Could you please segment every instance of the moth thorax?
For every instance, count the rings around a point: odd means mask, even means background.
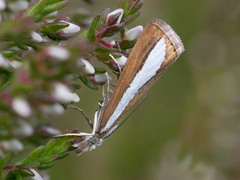
[[[98,144],[99,139],[97,137],[93,136],[90,138],[90,142],[93,144]]]

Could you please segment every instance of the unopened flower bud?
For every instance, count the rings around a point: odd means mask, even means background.
[[[57,103],[56,104],[50,105],[45,105],[41,106],[41,110],[45,113],[48,114],[54,114],[59,115],[63,114],[64,110],[63,106]]]
[[[32,168],[30,168],[30,171],[35,175],[31,178],[34,180],[43,180],[46,178],[44,178],[38,173],[36,169]]]
[[[22,64],[22,62],[16,61],[14,60],[8,63],[15,69],[18,69]]]
[[[49,126],[42,126],[42,128],[41,126],[39,130],[38,128],[38,132],[45,135],[49,135],[52,136],[61,134],[61,130],[60,132],[59,130]]]
[[[106,82],[108,78],[108,77],[107,73],[102,73],[104,74],[95,74],[94,77],[91,77],[91,80],[97,84],[102,84]]]
[[[5,68],[9,67],[9,61],[8,63],[7,58],[6,60],[0,52],[0,67],[4,67]]]
[[[66,34],[71,35],[72,35],[80,31],[80,27],[78,25],[71,23],[70,23],[66,21],[59,21],[62,22],[67,23],[69,26],[62,29],[60,31]]]
[[[62,47],[56,46],[51,46],[47,48],[47,51],[48,55],[52,57],[60,60],[63,61],[67,60],[70,56],[70,54],[68,50]]]
[[[17,121],[17,125],[14,129],[14,131],[13,131],[15,136],[22,137],[27,137],[32,135],[34,131],[33,126],[29,123],[23,120],[19,119]]]
[[[120,9],[117,9],[108,14],[105,20],[105,24],[110,25],[119,24],[121,22],[124,11],[125,10],[118,8]]]
[[[6,5],[5,0],[0,0],[0,11],[3,11],[6,7]]]
[[[85,59],[81,58],[79,61],[80,67],[81,67],[81,71],[86,74],[94,74],[95,72],[95,70],[91,63]]]
[[[11,106],[12,104],[12,109],[19,115],[23,117],[28,117],[30,116],[32,112],[31,108],[29,104],[24,98],[20,97],[16,97],[14,98],[13,98],[12,102]]]
[[[28,8],[28,2],[24,0],[19,0],[15,1],[11,1],[8,5],[8,6],[11,11],[18,12],[24,10]]]
[[[38,42],[42,42],[43,40],[42,36],[39,34],[33,31],[31,34],[31,37],[33,41]]]
[[[55,83],[53,88],[53,92],[52,93],[53,97],[61,102],[66,103],[75,102],[79,102],[80,100],[79,96],[75,93],[72,92],[70,88],[69,88],[65,85],[62,83]]]
[[[19,141],[16,139],[12,139],[10,140],[1,141],[0,144],[0,148],[7,152],[11,152],[16,153],[22,150],[23,150],[23,146],[20,141]]]
[[[137,40],[143,30],[143,26],[139,25],[140,26],[137,26],[131,29],[126,31],[124,35],[125,35],[124,39],[128,41],[133,41]]]
[[[119,57],[121,58],[116,58],[116,60],[119,66],[124,66],[127,61],[128,58],[124,56]]]

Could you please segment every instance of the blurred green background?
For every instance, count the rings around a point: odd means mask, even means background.
[[[85,153],[78,157],[74,152],[68,157],[60,161],[51,169],[50,174],[53,180],[73,180],[77,179],[92,180],[133,180],[138,179],[143,180],[147,179],[156,180],[223,180],[227,179],[236,180],[240,179],[240,88],[240,1],[234,0],[205,0],[199,1],[195,0],[145,0],[141,15],[129,28],[139,24],[144,26],[154,18],[161,18],[171,25],[182,39],[186,50],[178,60],[149,91],[148,96],[137,110],[119,130],[94,151]],[[55,123],[61,130],[77,128],[81,130],[91,131],[80,113],[70,109],[63,117],[57,117]],[[77,105],[85,110],[89,117],[93,118],[94,111],[98,108],[97,100],[101,100],[101,91],[94,91],[84,87],[78,92],[82,101]],[[108,7],[114,10],[118,0],[96,0],[92,7],[78,0],[71,0],[67,11],[76,8],[89,8],[93,14],[101,13],[104,9]]]

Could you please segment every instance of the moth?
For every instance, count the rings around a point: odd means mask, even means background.
[[[108,96],[104,96],[100,109],[95,113],[94,118],[93,129],[91,133],[69,133],[60,135],[57,137],[64,136],[78,136],[78,142],[72,145],[78,148],[76,151],[79,155],[83,152],[95,149],[95,147],[99,145],[117,129],[121,123],[124,116],[129,110],[132,107],[143,97],[150,88],[161,76],[177,59],[184,51],[183,43],[179,37],[169,25],[162,20],[156,19],[149,23],[140,36],[132,50],[125,66],[121,74],[120,75],[115,88],[110,98]]]

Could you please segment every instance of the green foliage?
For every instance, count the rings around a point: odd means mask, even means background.
[[[109,7],[103,12],[93,18],[91,14],[82,12],[74,14],[69,13],[73,18],[68,17],[65,15],[59,15],[57,11],[66,6],[70,0],[37,0],[30,4],[30,6],[24,5],[25,9],[19,9],[19,4],[14,4],[9,6],[12,1],[4,1],[7,8],[1,10],[0,15],[0,99],[0,156],[5,158],[0,159],[0,173],[4,179],[24,179],[30,176],[34,176],[41,170],[49,169],[54,165],[56,161],[66,157],[70,151],[77,149],[71,145],[77,137],[64,137],[51,139],[53,136],[62,133],[56,128],[51,126],[50,118],[55,114],[61,115],[70,103],[79,102],[79,98],[75,91],[80,89],[83,84],[91,89],[96,90],[107,81],[107,72],[111,69],[117,73],[120,69],[117,65],[117,61],[112,59],[109,55],[117,59],[123,56],[128,57],[128,54],[135,42],[126,41],[124,38],[125,26],[136,17],[139,15],[139,9],[142,2],[134,1],[123,1],[123,5],[118,7],[124,10],[111,11]],[[27,146],[35,149],[20,161],[16,163],[17,156],[20,151],[25,151]],[[95,67],[96,61],[103,62],[103,67]],[[119,48],[123,41],[126,45],[124,50]],[[88,22],[91,17],[91,23]],[[104,39],[108,36],[108,40]]]
[[[0,175],[2,175],[4,166],[6,165],[10,158],[10,154],[7,154],[5,157],[0,159]]]
[[[27,167],[41,168],[46,167],[44,168],[51,167],[53,162],[53,161],[60,157],[62,157],[62,154],[66,152],[71,145],[70,141],[74,140],[76,138],[74,137],[63,137],[61,138],[53,139],[48,142],[45,146],[41,146],[36,149],[29,154],[26,158],[18,163],[16,164],[19,165],[23,165]]]
[[[49,14],[62,8],[66,6],[69,1],[67,0],[39,0],[33,5],[29,8],[27,10],[25,14],[30,16],[36,19],[36,21],[40,21],[41,19]]]
[[[95,39],[95,34],[97,27],[98,23],[99,25],[100,15],[99,15],[95,17],[94,18],[89,28],[88,35],[87,34],[88,39],[90,42],[94,42],[96,38]]]
[[[94,90],[98,90],[98,88],[94,83],[90,81],[89,77],[83,76],[78,78],[88,87]]]

